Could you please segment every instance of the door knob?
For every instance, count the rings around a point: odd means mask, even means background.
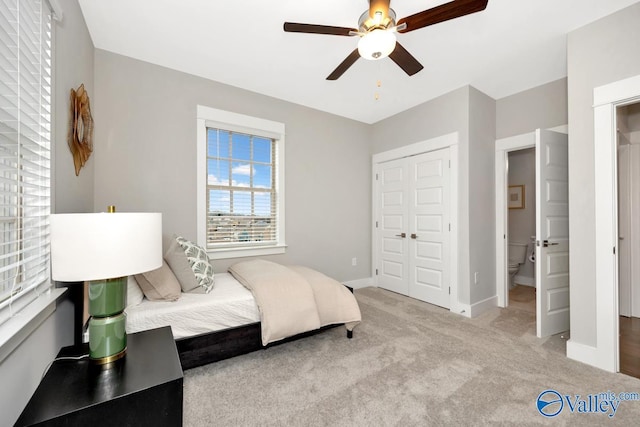
[[[418,236],[414,233],[413,233],[410,235],[411,239],[416,239]]]
[[[406,233],[403,232],[403,233],[396,235],[396,237],[406,238],[404,237],[406,237]]]
[[[549,242],[548,240],[544,240],[543,243],[543,247],[554,246],[552,245],[557,245],[560,243],[556,242]]]

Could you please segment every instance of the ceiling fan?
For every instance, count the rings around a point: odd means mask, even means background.
[[[328,76],[326,80],[336,80],[361,57],[371,60],[381,59],[388,56],[411,77],[424,68],[396,39],[395,33],[404,33],[449,20],[484,10],[489,0],[455,0],[409,16],[396,21],[396,14],[389,6],[391,0],[369,0],[370,8],[360,16],[357,29],[352,28],[289,22],[284,22],[284,32],[292,32],[347,36],[360,36],[358,47]]]

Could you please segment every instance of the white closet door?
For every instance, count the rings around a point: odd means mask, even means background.
[[[377,256],[377,280],[380,287],[437,305],[449,308],[450,264],[449,220],[450,214],[449,163],[449,148],[378,164],[377,197],[379,217],[376,236]]]
[[[409,296],[446,308],[450,306],[450,297],[449,286],[450,282],[449,247],[449,214],[450,198],[449,181],[449,148],[423,154],[409,158],[409,184],[410,188],[409,207],[410,228],[409,233]]]
[[[401,294],[408,295],[408,245],[407,241],[408,221],[408,187],[406,159],[399,159],[380,164],[378,168],[378,205],[379,218],[377,231],[378,286]]]

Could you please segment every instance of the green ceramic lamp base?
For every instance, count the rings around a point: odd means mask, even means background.
[[[89,341],[90,359],[99,364],[104,364],[112,362],[124,356],[126,352],[127,337],[125,328],[126,324],[126,316],[124,312],[126,305],[127,276],[118,278],[89,282],[89,313],[91,317],[89,324]]]

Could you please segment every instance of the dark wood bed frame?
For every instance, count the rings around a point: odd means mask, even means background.
[[[264,349],[313,335],[328,329],[339,326],[342,324],[328,325],[319,329],[295,335],[266,346],[262,346],[261,331],[261,322],[249,324],[176,340],[176,344],[183,370],[189,369],[259,350]],[[347,338],[351,339],[354,331],[347,331]],[[347,287],[353,294],[353,287]]]
[[[249,324],[176,340],[176,345],[183,370],[189,369],[240,355],[267,348],[313,335],[342,324],[328,325],[319,329],[299,334],[265,346],[262,345],[261,334],[261,322],[257,322]],[[82,286],[70,286],[70,298],[74,305],[74,339],[75,345],[81,345],[83,341],[83,335],[86,325],[83,317],[85,301]],[[354,331],[347,331],[347,338],[351,339]],[[346,286],[353,294],[353,287]]]
[[[262,349],[266,349],[278,345],[316,334],[323,331],[340,325],[328,325],[319,329],[299,334],[263,347],[261,337],[261,322],[250,324],[176,340],[176,344],[183,370],[189,369]],[[354,331],[347,331],[347,338],[352,338]]]

